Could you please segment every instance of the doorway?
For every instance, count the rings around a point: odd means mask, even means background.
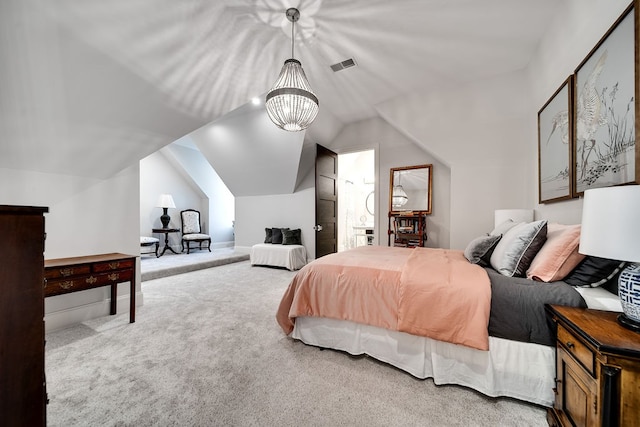
[[[338,253],[358,246],[377,244],[375,225],[376,221],[375,202],[375,150],[366,150],[338,155],[338,222]]]

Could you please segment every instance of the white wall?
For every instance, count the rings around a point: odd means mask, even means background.
[[[427,246],[448,248],[450,244],[449,237],[450,197],[450,173],[449,168],[380,118],[374,118],[353,123],[344,127],[328,148],[337,152],[349,152],[373,148],[376,152],[376,211],[377,223],[375,240],[381,245],[388,245],[388,223],[390,168],[424,164],[433,164],[433,178],[432,213],[427,220],[428,234]]]
[[[188,208],[200,210],[203,219],[207,219],[208,205],[208,199],[200,192],[192,187],[173,166],[161,151],[159,151],[145,158],[140,161],[140,198],[138,204],[140,211],[139,221],[140,225],[140,235],[155,237],[161,239],[161,249],[163,245],[164,235],[152,234],[152,228],[163,228],[160,220],[163,210],[157,206],[158,196],[163,193],[171,194],[176,205],[175,209],[168,209],[168,213],[171,218],[169,228],[181,229],[180,211]],[[181,233],[169,233],[169,244],[177,252],[181,252]],[[205,230],[208,224],[204,224]]]
[[[279,228],[286,227],[293,229],[300,228],[302,243],[306,248],[308,260],[315,259],[315,232],[313,228],[315,221],[315,176],[312,170],[303,180],[296,192],[292,194],[265,196],[245,196],[236,198],[236,228],[235,241],[237,247],[250,247],[255,244],[264,242],[265,236],[265,228],[275,227]]]
[[[45,228],[47,235],[45,243],[45,259],[59,258],[115,252],[135,255],[139,254],[139,228],[138,224],[139,190],[139,167],[128,167],[110,179],[85,178],[56,174],[47,174],[22,170],[0,169],[0,200],[2,204],[48,206],[50,211],[45,216]],[[109,286],[81,292],[45,298],[45,326],[47,331],[57,329],[95,317],[109,315]],[[129,311],[129,283],[123,283],[118,286],[118,313]],[[143,301],[140,286],[140,272],[138,261],[137,282],[137,304],[141,305]]]
[[[375,240],[381,245],[387,245],[388,216],[389,172],[392,167],[432,163],[434,167],[434,176],[433,213],[428,220],[428,247],[449,247],[449,192],[450,184],[448,168],[431,156],[423,149],[399,133],[380,118],[361,121],[345,126],[328,148],[339,153],[371,149],[375,150],[376,176],[376,207],[377,219]],[[315,258],[315,232],[312,228],[315,224],[315,174],[312,168],[293,194],[266,196],[236,197],[236,246],[247,247],[264,241],[266,227],[278,227],[301,228],[303,244],[306,248],[309,261]]]
[[[189,139],[192,140],[236,197],[278,194],[289,194],[295,190],[305,131],[299,132],[287,132],[276,127],[269,118],[263,103],[260,101],[256,104],[250,102],[189,134]]]
[[[195,192],[203,196],[203,209],[201,213],[203,230],[212,236],[212,247],[224,247],[233,246],[234,236],[233,226],[235,201],[234,197],[220,177],[197,147],[184,146],[178,141],[160,150],[182,175],[186,182],[190,183]],[[188,139],[188,136],[180,140]]]
[[[532,178],[527,170],[529,163],[525,157],[527,139],[524,131],[527,120],[527,112],[524,101],[528,96],[524,71],[501,76],[485,81],[429,93],[419,92],[391,100],[379,106],[379,112],[387,121],[451,168],[450,215],[449,231],[451,249],[462,249],[475,237],[493,229],[493,213],[495,209],[531,207],[532,203],[525,192]],[[434,196],[440,184],[434,180]],[[438,205],[434,201],[434,209],[439,209]]]
[[[630,0],[568,0],[566,9],[549,30],[541,42],[537,53],[527,70],[528,83],[531,87],[531,97],[528,101],[530,113],[528,119],[527,148],[528,146],[529,169],[533,169],[534,177],[528,190],[535,205],[537,217],[565,223],[577,223],[581,222],[582,199],[544,204],[538,204],[537,174],[537,113],[550,97],[583,60],[630,3]]]
[[[547,205],[538,205],[537,170],[537,111],[589,52],[628,5],[630,0],[570,0],[565,9],[549,27],[538,53],[527,69],[486,80],[430,92],[419,91],[392,99],[378,106],[379,114],[410,139],[416,142],[451,168],[451,248],[462,250],[470,240],[493,228],[493,210],[507,208],[523,208],[536,209],[536,217],[567,223],[578,223],[581,219],[582,201],[565,201]]]

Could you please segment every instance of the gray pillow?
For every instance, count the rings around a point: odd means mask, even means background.
[[[547,220],[541,220],[528,223],[521,223],[516,225],[507,231],[502,237],[495,248],[490,258],[490,264],[497,271],[506,276],[513,277],[524,277],[531,262],[546,240],[547,228]]]
[[[495,247],[501,239],[502,235],[484,235],[476,238],[469,243],[464,251],[464,255],[468,260],[469,262],[480,265],[484,267],[489,265],[491,255]]]
[[[626,263],[622,261],[608,259],[592,256],[586,256],[582,262],[562,280],[573,286],[584,287],[598,287],[608,283],[625,267]],[[618,284],[616,280],[614,284]]]
[[[289,228],[272,228],[272,234],[271,243],[274,244],[282,244],[283,240],[283,236],[282,231],[285,230],[289,230]]]
[[[301,229],[295,229],[291,230],[287,229],[283,229],[282,232],[283,239],[282,244],[285,245],[301,245]]]

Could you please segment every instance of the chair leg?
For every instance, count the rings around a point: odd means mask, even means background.
[[[156,242],[155,245],[155,253],[156,257],[159,257],[158,251],[159,249],[159,242]]]
[[[208,251],[211,252],[211,240],[208,240]]]

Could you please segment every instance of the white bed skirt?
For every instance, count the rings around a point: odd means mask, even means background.
[[[418,378],[433,378],[435,384],[456,384],[469,387],[491,397],[506,396],[548,407],[552,406],[554,400],[555,348],[541,345],[490,337],[490,351],[482,351],[463,346],[347,321],[313,317],[297,317],[292,337],[310,345],[341,350],[354,355],[366,354],[403,370]]]

